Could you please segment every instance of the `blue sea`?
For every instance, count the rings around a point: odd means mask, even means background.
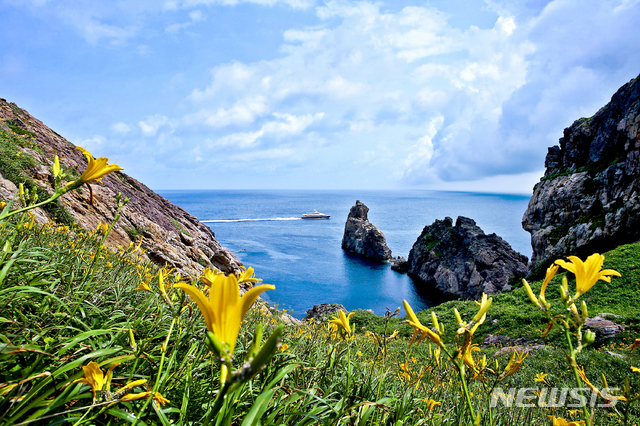
[[[369,309],[381,316],[388,308],[393,311],[406,299],[416,311],[428,308],[442,301],[435,295],[418,289],[411,277],[391,270],[388,264],[375,264],[343,252],[341,245],[345,222],[351,207],[359,200],[369,207],[369,220],[383,232],[393,255],[407,257],[412,246],[425,226],[448,215],[455,220],[459,215],[473,218],[486,234],[495,233],[507,241],[514,249],[527,256],[531,256],[530,235],[521,228],[521,220],[530,197],[519,195],[505,195],[417,190],[392,191],[246,190],[213,190],[201,191],[165,190],[158,193],[195,216],[213,230],[218,241],[237,256],[248,267],[254,267],[256,277],[276,286],[275,290],[263,293],[262,297],[288,311],[296,318],[303,318],[307,310],[320,303],[340,303],[350,311],[356,309]],[[301,220],[301,214],[316,210],[331,215],[329,220]]]

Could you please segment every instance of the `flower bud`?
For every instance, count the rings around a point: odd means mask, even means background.
[[[52,171],[54,178],[57,178],[60,174],[61,170],[59,161],[59,157],[56,155],[54,158],[53,166],[52,167]]]
[[[586,345],[589,345],[594,343],[596,336],[596,335],[593,331],[589,330],[587,330],[584,334],[584,341]]]
[[[585,322],[588,317],[588,311],[587,306],[585,301],[583,300],[581,304],[581,311],[583,319]]]
[[[529,298],[530,298],[531,302],[537,306],[540,306],[538,299],[537,299],[528,283],[524,278],[523,281],[523,285],[526,291]]]
[[[464,324],[461,318],[460,314],[456,308],[453,309],[455,318],[459,326],[464,326]]]
[[[432,323],[434,328],[437,332],[441,334],[440,329],[440,325],[437,318],[437,315],[432,310],[431,315]]]
[[[568,288],[568,284],[566,276],[564,276],[562,280],[562,283],[560,287],[561,300],[566,303],[566,302],[569,298]]]

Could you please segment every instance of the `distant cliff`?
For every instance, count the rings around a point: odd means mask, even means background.
[[[174,205],[125,173],[115,172],[103,178],[103,185],[92,183],[94,203],[90,203],[89,191],[85,188],[80,192],[72,191],[61,197],[62,203],[58,210],[37,211],[36,216],[41,223],[59,215],[58,220],[74,221],[86,229],[95,229],[99,223],[112,222],[115,212],[117,193],[131,200],[125,207],[120,219],[109,236],[107,243],[113,246],[137,243],[142,235],[142,247],[146,249],[149,259],[159,264],[172,266],[190,275],[198,275],[207,267],[215,267],[226,272],[237,271],[241,263],[237,257],[219,244],[216,240],[213,232],[196,218],[181,208]],[[51,192],[51,164],[55,155],[59,155],[61,166],[71,173],[82,172],[88,164],[84,155],[72,144],[15,104],[0,98],[0,137],[17,139],[20,152],[17,158],[28,159],[27,178],[43,190]],[[4,164],[0,169],[6,176],[0,176],[0,198],[11,199],[16,193],[16,185],[25,180],[15,168],[15,164]],[[94,156],[99,157],[101,152],[93,152]]]
[[[619,245],[640,240],[640,80],[639,76],[623,86],[614,94],[610,102],[590,118],[581,118],[564,130],[564,135],[559,141],[559,145],[549,148],[545,163],[546,170],[543,178],[534,188],[533,194],[522,220],[523,228],[531,234],[533,254],[531,263],[540,269],[557,258],[569,255],[585,256],[594,252],[603,252]]]
[[[392,252],[387,245],[383,233],[368,220],[368,207],[358,200],[355,205],[351,208],[347,218],[341,246],[343,250],[350,252],[356,253],[366,258],[374,261],[383,262],[390,260]]]

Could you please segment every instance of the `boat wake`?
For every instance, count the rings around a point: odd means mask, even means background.
[[[202,220],[199,222],[206,223],[221,223],[242,222],[246,222],[269,221],[281,221],[302,220],[298,217],[292,217],[282,218],[278,217],[276,218],[269,218],[247,219],[231,219],[209,220]]]

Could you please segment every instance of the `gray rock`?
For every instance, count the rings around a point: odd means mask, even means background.
[[[407,261],[404,257],[400,256],[399,255],[396,259],[392,259],[391,262],[391,269],[398,272],[402,273],[406,273],[409,269],[409,265]]]
[[[315,305],[310,309],[306,311],[305,321],[309,320],[313,320],[316,324],[320,324],[327,321],[332,317],[337,315],[338,311],[342,310],[346,314],[348,312],[344,306],[340,304],[329,304],[323,303],[321,304]]]
[[[624,326],[616,323],[610,320],[604,318],[600,316],[594,316],[596,317],[588,318],[585,322],[585,327],[595,332],[596,334],[596,342],[614,337],[620,332],[624,331]]]
[[[608,104],[597,112],[593,117],[579,119],[566,129],[557,146],[549,148],[545,163],[545,175],[535,187],[527,209],[522,220],[523,228],[530,233],[533,252],[531,262],[541,270],[556,259],[573,254],[583,258],[595,252],[601,253],[622,244],[637,241],[640,237],[640,78],[636,78],[619,89]]]
[[[364,257],[370,260],[382,262],[388,261],[392,258],[391,251],[388,247],[383,233],[368,220],[368,207],[358,200],[355,205],[351,208],[346,223],[341,248],[346,251],[355,253]]]
[[[452,218],[447,217],[443,220],[437,220],[431,225],[425,227],[411,250],[408,258],[409,274],[428,288],[435,288],[448,296],[466,299],[478,299],[483,293],[495,294],[505,290],[510,290],[509,279],[525,277],[528,272],[527,257],[513,250],[507,242],[495,234],[486,235],[472,219],[459,216],[454,227]]]

